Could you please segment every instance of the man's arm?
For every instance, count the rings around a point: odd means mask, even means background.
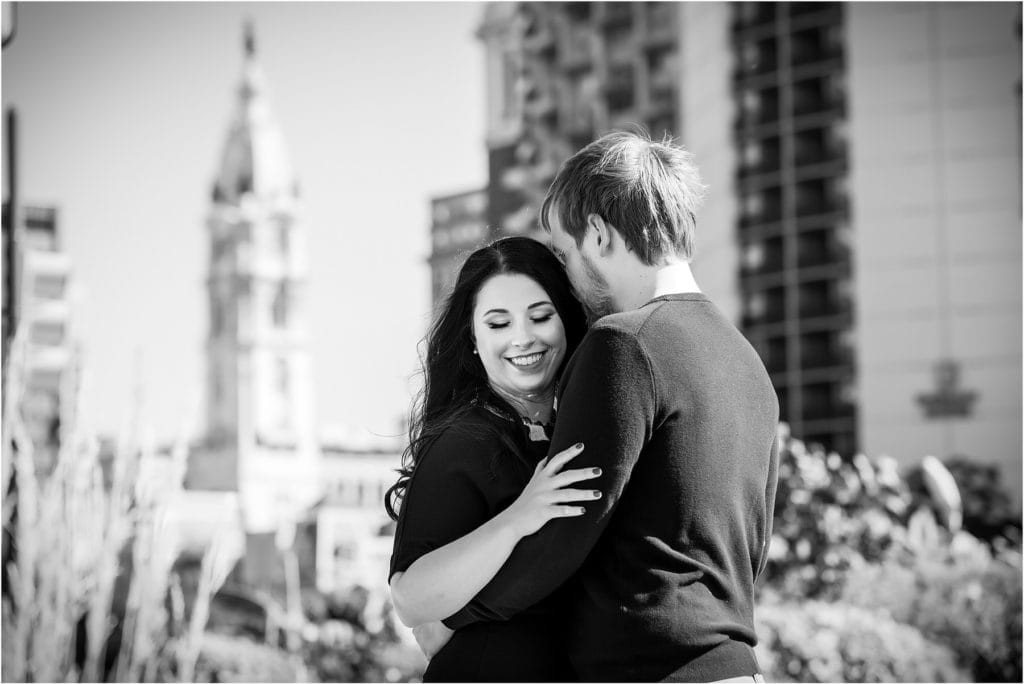
[[[505,620],[536,603],[555,590],[579,568],[605,528],[619,500],[642,448],[650,438],[656,405],[654,381],[648,357],[633,335],[611,328],[596,328],[588,333],[567,369],[549,456],[577,442],[583,442],[586,450],[573,462],[575,467],[599,467],[603,473],[593,484],[602,491],[602,498],[589,504],[584,515],[575,518],[553,520],[536,533],[520,541],[498,574],[461,610],[442,622],[453,630],[480,620]]]

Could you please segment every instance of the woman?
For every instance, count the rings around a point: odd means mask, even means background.
[[[471,254],[427,339],[423,401],[414,418],[400,478],[384,501],[397,524],[390,582],[396,613],[410,627],[444,619],[459,610],[494,577],[519,540],[555,518],[582,514],[581,502],[601,496],[595,490],[566,487],[598,475],[592,470],[560,470],[582,448],[580,444],[546,460],[556,380],[586,330],[583,312],[558,261],[540,242],[517,236],[500,240]],[[558,593],[507,621],[475,624],[459,631],[430,661],[424,681],[558,681],[572,678],[558,626]]]

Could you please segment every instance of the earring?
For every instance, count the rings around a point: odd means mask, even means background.
[[[475,347],[472,352],[474,355],[478,355],[478,351]]]

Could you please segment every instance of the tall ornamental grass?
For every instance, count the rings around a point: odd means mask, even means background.
[[[178,550],[176,530],[168,522],[169,504],[181,494],[188,451],[185,430],[172,451],[169,476],[156,481],[144,475],[152,470],[158,458],[151,442],[140,438],[140,401],[136,403],[110,464],[106,484],[98,439],[86,434],[81,425],[77,354],[67,383],[73,411],[64,411],[59,452],[51,472],[37,472],[35,450],[20,410],[26,387],[25,342],[20,332],[11,343],[5,394],[2,449],[3,521],[7,561],[2,607],[2,662],[0,676],[5,681],[192,681],[209,612],[210,599],[224,581],[240,551],[220,538],[204,553],[199,590],[188,617],[180,587],[172,569]]]

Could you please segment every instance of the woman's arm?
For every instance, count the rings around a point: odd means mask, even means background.
[[[552,518],[582,515],[584,508],[569,503],[597,499],[601,493],[594,490],[566,488],[570,484],[598,476],[594,469],[582,469],[559,472],[566,463],[582,451],[582,444],[578,444],[538,464],[534,474],[522,493],[508,508],[467,534],[418,558],[405,572],[395,572],[390,581],[393,603],[399,619],[409,627],[443,619],[455,613],[471,600],[498,572],[520,539],[535,532]]]

